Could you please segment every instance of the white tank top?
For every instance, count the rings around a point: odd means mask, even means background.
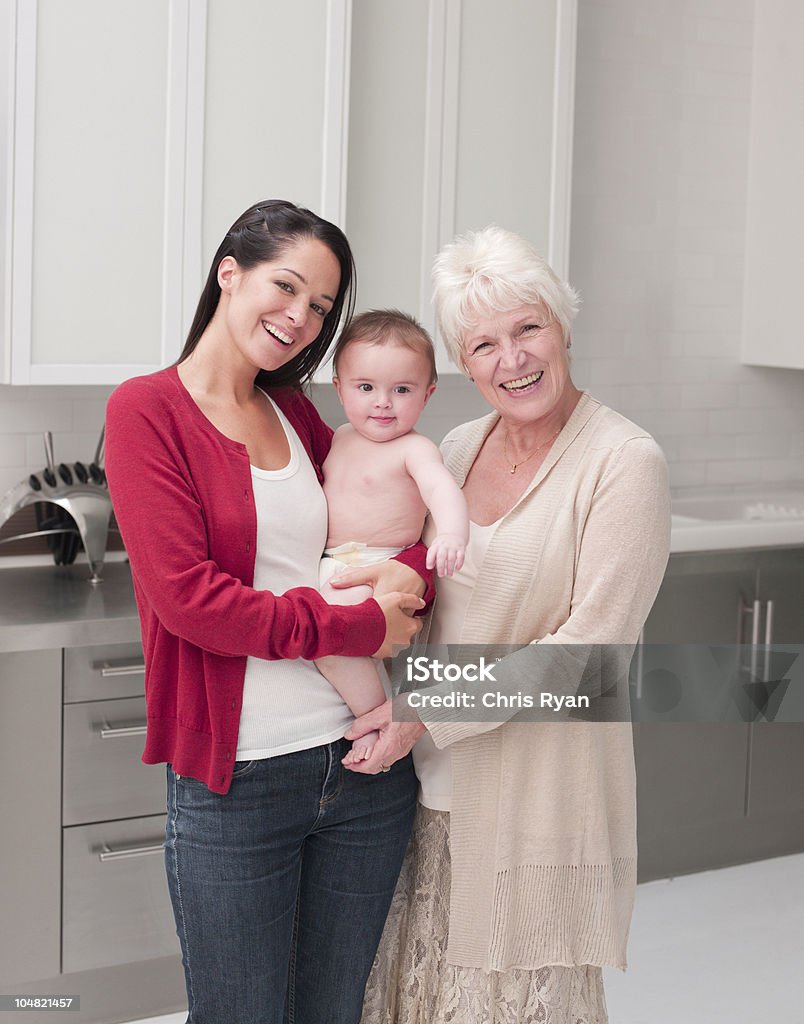
[[[314,469],[296,433],[273,401],[290,447],[290,459],[286,467],[271,471],[250,467],[257,517],[257,545],[253,588],[279,594],[298,586],[318,587],[319,563],[327,538],[327,504]],[[330,742],[342,736],[353,719],[347,705],[311,662],[303,659],[270,661],[249,657],[247,662],[236,759],[241,760],[262,759]]]
[[[437,582],[437,599],[428,642],[434,644],[454,644],[459,642],[469,601],[490,542],[501,519],[483,527],[470,521],[470,534],[462,569],[451,577],[440,578]],[[425,733],[415,745],[412,752],[415,768],[419,781],[419,801],[432,810],[450,811],[452,780],[450,747],[440,750],[435,745],[429,734]]]

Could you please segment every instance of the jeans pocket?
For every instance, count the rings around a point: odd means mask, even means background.
[[[175,781],[177,785],[188,786],[195,786],[207,788],[206,783],[192,776],[187,775],[174,772]]]
[[[249,760],[247,761],[236,761],[233,768],[232,776],[232,780],[238,779],[248,774],[260,763],[259,760]]]

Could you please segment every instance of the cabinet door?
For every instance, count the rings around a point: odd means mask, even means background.
[[[644,630],[641,674],[637,681],[641,700],[658,709],[668,705],[667,719],[635,723],[640,874],[642,880],[720,866],[734,860],[734,829],[740,826],[745,812],[745,784],[748,726],[740,722],[717,721],[721,713],[725,717],[730,699],[730,676],[739,672],[736,654],[732,670],[717,663],[708,653],[710,647],[722,645],[731,650],[750,621],[744,609],[752,608],[756,574],[752,555],[674,556]],[[678,709],[669,708],[670,688],[677,689]],[[640,716],[638,699],[634,716]]]
[[[422,244],[422,214],[425,197],[425,156],[427,129],[429,3],[398,4],[395,0],[354,0],[351,39],[348,173],[346,230],[354,249],[357,268],[358,309],[397,307],[418,316],[421,308]]]
[[[672,555],[665,577],[644,629],[644,641],[649,644],[685,644],[708,645],[746,643],[751,631],[751,617],[757,584],[755,556],[750,552],[745,553]]]
[[[395,305],[417,316],[428,329],[434,330],[430,275],[434,255],[454,234],[497,223],[527,237],[562,275],[567,273],[576,0],[514,0],[498,5],[482,0],[430,0],[404,5],[391,0],[353,0],[346,228],[355,250],[361,309]],[[438,371],[457,372],[438,345]]]
[[[759,591],[763,613],[759,667],[760,677],[770,688],[781,679],[787,680],[784,696],[778,709],[772,708],[773,721],[759,721],[751,727],[750,764],[749,815],[760,821],[784,816],[789,822],[788,836],[793,843],[797,834],[799,844],[804,834],[804,549],[763,552],[757,556],[759,569]],[[782,845],[777,850],[782,853],[799,847]]]
[[[179,950],[165,874],[163,848],[165,820],[164,815],[64,829],[63,969],[65,973],[82,971],[116,964],[174,956]]]
[[[64,826],[157,814],[165,809],[164,766],[143,764],[140,759],[146,730],[145,697],[70,704],[64,707],[64,757],[62,821]]]
[[[342,225],[348,53],[349,0],[208,0],[204,134],[203,226],[204,274],[229,225],[249,206],[267,199],[287,199]]]
[[[0,986],[9,986],[57,974],[60,968],[60,933],[61,693],[61,650],[0,654],[0,778],[0,865]]]
[[[110,384],[157,368],[174,355],[188,316],[185,307],[188,280],[196,294],[200,267],[200,112],[203,102],[203,45],[206,6],[202,0],[121,0],[113,5],[104,0],[32,0],[12,6],[10,37],[16,41],[14,56],[15,81],[10,113],[13,162],[13,208],[6,213],[14,222],[7,241],[11,286],[6,298],[11,339],[10,382],[22,384]]]
[[[801,182],[804,177],[804,92],[801,75],[801,54],[804,43],[804,4],[778,1],[753,4],[753,35],[751,79],[751,115],[749,132],[741,359],[746,364],[804,369],[804,349],[797,323],[796,298],[804,272],[804,252],[799,242],[804,232],[804,204],[800,203]]]

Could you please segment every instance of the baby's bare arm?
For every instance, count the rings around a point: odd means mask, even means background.
[[[439,575],[443,576],[461,568],[469,535],[469,522],[467,506],[462,492],[445,466],[437,446],[426,438],[412,434],[406,457],[406,469],[418,486],[422,499],[429,510],[436,528],[436,537],[428,550],[427,567],[436,566]]]

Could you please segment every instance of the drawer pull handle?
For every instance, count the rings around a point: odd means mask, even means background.
[[[107,678],[143,674],[145,669],[144,661],[120,664],[104,663],[101,668],[101,677]]]
[[[114,727],[104,722],[99,733],[101,739],[125,737],[142,736],[146,735],[147,729],[147,725],[143,724],[128,726]]]
[[[163,844],[146,845],[137,847],[118,849],[114,849],[105,844],[99,854],[99,861],[105,862],[155,854],[161,854],[164,849]]]

